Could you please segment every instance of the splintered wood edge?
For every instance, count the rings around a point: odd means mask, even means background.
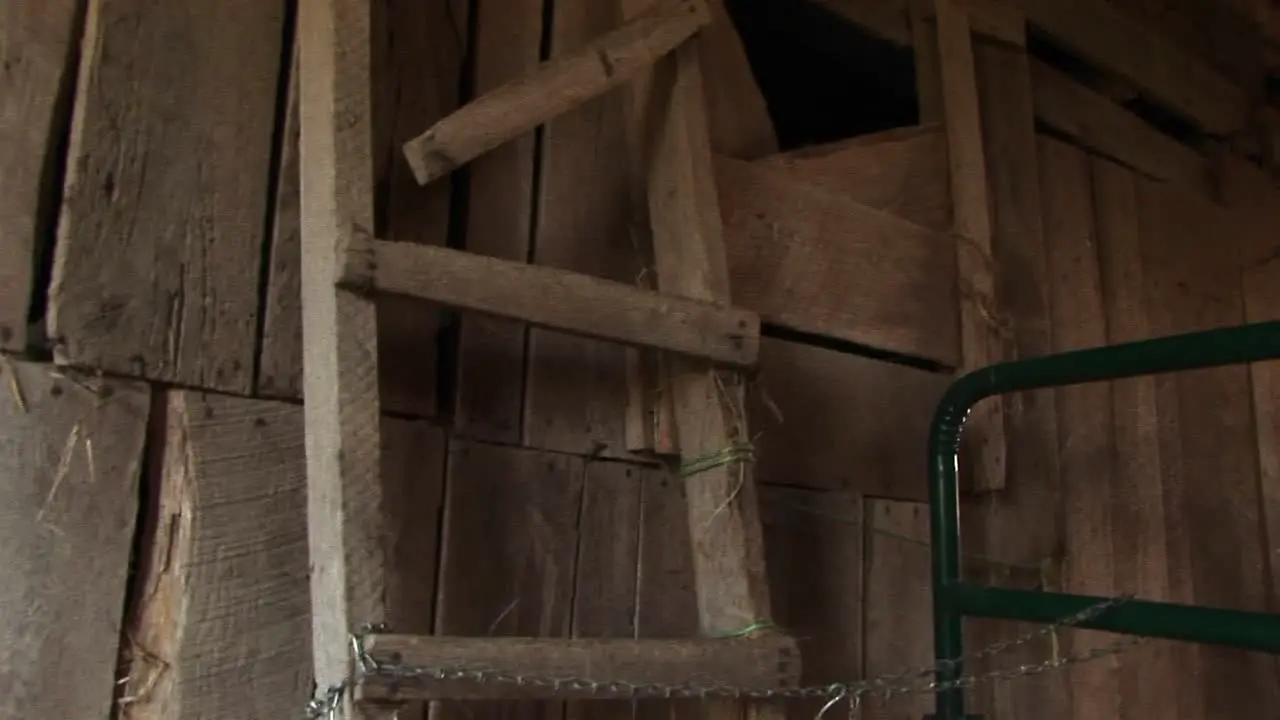
[[[362,648],[375,663],[428,670],[418,677],[410,673],[371,673],[359,681],[355,699],[371,701],[582,698],[595,699],[665,696],[662,688],[677,686],[721,687],[744,691],[760,692],[797,687],[800,680],[800,655],[794,639],[776,632],[753,637],[720,639],[605,639],[440,637],[385,634],[365,637]],[[511,682],[429,677],[430,671],[480,671],[510,678]],[[514,678],[529,678],[525,683],[514,682]]]
[[[395,242],[374,241],[372,283],[377,291],[414,297],[465,310],[522,321],[538,326],[581,336],[664,350],[736,368],[754,367],[759,349],[760,318],[753,312],[726,305],[654,292],[626,284],[570,271],[483,256],[454,249]]]
[[[595,98],[637,76],[710,23],[712,15],[704,0],[660,0],[647,12],[605,34],[574,53],[545,61],[537,68],[494,89],[440,120],[424,133],[407,141],[401,149],[417,182],[424,186],[487,152]]]

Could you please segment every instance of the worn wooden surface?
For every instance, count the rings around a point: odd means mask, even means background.
[[[70,146],[50,304],[49,334],[58,362],[239,394],[251,390],[264,220],[268,205],[268,187],[285,3],[246,0],[152,7],[136,2],[94,4],[88,15]]]
[[[526,449],[487,445],[461,440],[450,443],[444,526],[435,633],[476,636],[566,637],[570,633],[578,542],[578,521],[584,489],[584,462],[581,458]],[[492,717],[561,718],[564,703],[496,701],[470,704],[441,703],[432,717]]]
[[[5,69],[0,78],[0,168],[0,249],[0,348],[20,352],[27,344],[27,323],[37,264],[42,248],[52,244],[57,208],[49,206],[50,194],[55,188],[60,140],[69,123],[71,90],[74,85],[76,56],[83,21],[81,5],[74,0],[58,0],[47,3],[6,2],[0,5],[0,61]]]
[[[376,39],[371,60],[372,167],[376,196],[373,226],[378,237],[392,241],[444,246],[448,232],[452,184],[448,179],[419,188],[398,150],[401,143],[456,106],[459,90],[459,73],[466,46],[466,6],[461,0],[439,3],[416,4],[381,0],[371,6],[371,23]],[[301,266],[297,139],[296,79],[292,79],[281,147],[257,386],[257,395],[297,399],[303,394],[300,286]],[[438,308],[401,297],[378,298],[377,330],[382,354],[379,370],[379,390],[387,410],[418,417],[437,415],[437,335],[441,321]]]
[[[949,230],[951,221],[951,202],[946,137],[941,125],[934,124],[895,129],[764,157],[754,162],[757,167],[785,170],[795,179],[842,195],[848,199],[899,217],[934,231],[943,232]]]
[[[50,366],[5,360],[0,371],[0,447],[4,447],[0,501],[0,552],[6,568],[0,596],[0,714],[6,717],[109,717],[116,693],[116,663],[139,497],[139,481],[149,409],[149,389],[141,383],[104,381],[83,386],[58,377]],[[135,647],[133,657],[144,653]]]
[[[723,0],[706,0],[711,16],[710,23],[700,30],[697,42],[700,62],[707,76],[716,80],[704,86],[707,109],[707,119],[711,146],[714,152],[741,159],[755,159],[778,151],[778,143],[767,104],[756,82],[744,47]],[[637,0],[624,0],[629,3]]]
[[[464,317],[459,320],[456,387],[453,424],[468,436],[514,444],[520,441],[525,379],[524,365],[527,328],[521,323],[481,317]],[[469,167],[469,206],[466,221],[465,249],[470,252],[510,260],[528,261],[534,220],[535,160],[536,133],[529,132],[475,160]],[[474,72],[475,92],[484,93],[535,68],[539,61],[543,18],[543,0],[521,0],[503,3],[479,3],[475,5]]]
[[[1114,433],[1111,419],[1112,399],[1110,383],[1093,383],[1055,390],[1064,541],[1063,582],[1065,591],[1107,597],[1116,595],[1114,564],[1116,550],[1112,526]],[[1084,151],[1056,140],[1040,138],[1039,154],[1054,353],[1108,344],[1089,160]],[[1118,716],[1120,697],[1119,676],[1110,662],[1096,662],[1071,669],[1071,689],[1074,717],[1082,719]],[[1116,636],[1076,630],[1064,644],[1076,653],[1114,642]]]
[[[726,158],[717,158],[716,175],[735,304],[759,312],[764,321],[954,365],[959,354],[956,325],[955,256],[946,251],[946,236],[842,197],[838,193],[800,181],[790,174]],[[850,285],[846,280],[855,274],[865,281]]]
[[[647,261],[630,230],[632,206],[628,165],[621,161],[628,155],[625,94],[618,89],[555,119],[544,127],[533,257],[534,262],[634,284]],[[626,455],[625,418],[628,396],[624,347],[599,341],[573,337],[547,330],[532,329],[529,333],[523,443],[529,446],[562,451],[620,456]],[[550,31],[551,57],[573,53],[599,35],[617,27],[622,16],[617,3],[594,0],[559,0],[555,4]]]
[[[799,639],[803,662],[801,682],[806,687],[861,679],[866,648],[863,638],[863,556],[864,544],[863,503],[859,494],[845,491],[827,492],[762,485],[760,493],[761,511],[767,556],[771,570],[770,585],[777,623]],[[825,702],[821,700],[788,703],[787,716],[796,720],[813,718]]]
[[[122,718],[154,720],[195,716],[261,718],[293,713],[311,697],[311,644],[310,639],[303,410],[295,405],[174,390],[164,400],[162,447],[152,449],[162,458],[153,487],[154,526],[147,531],[138,595],[127,633],[136,647],[123,693],[132,701],[122,703]]]
[[[768,338],[763,340],[759,376],[751,391],[751,422],[758,452],[757,473],[761,482],[820,489],[846,489],[872,496],[922,501],[927,500],[927,434],[932,412],[952,378],[946,375],[794,342]]]

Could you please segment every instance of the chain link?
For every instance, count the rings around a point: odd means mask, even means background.
[[[338,720],[344,697],[354,683],[364,677],[378,677],[393,680],[465,681],[475,683],[504,684],[520,687],[634,699],[712,698],[774,700],[826,699],[827,703],[819,713],[818,718],[841,701],[848,701],[852,710],[859,708],[864,697],[875,696],[890,698],[905,694],[932,693],[1042,674],[1067,666],[1117,655],[1143,642],[1145,638],[1129,637],[1081,653],[1052,658],[1039,663],[1002,668],[965,676],[943,683],[936,680],[936,673],[962,664],[1005,654],[1018,647],[1094,618],[1128,601],[1130,595],[1108,599],[1065,618],[1009,640],[997,642],[962,657],[853,683],[836,683],[803,687],[756,690],[713,683],[692,682],[681,685],[600,680],[587,678],[521,675],[507,673],[484,667],[421,667],[379,661],[366,652],[363,639],[369,634],[390,632],[385,625],[366,626],[350,639],[356,671],[352,678],[326,689],[308,704],[306,719],[311,720]]]

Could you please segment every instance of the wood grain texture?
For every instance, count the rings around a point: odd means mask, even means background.
[[[863,504],[859,495],[851,492],[829,492],[762,486],[760,493],[761,511],[767,556],[771,570],[770,587],[778,624],[799,639],[803,663],[801,684],[807,687],[842,682],[863,677],[864,642],[863,637]],[[823,700],[788,703],[787,717],[812,719],[824,704]]]
[[[697,44],[700,62],[707,76],[716,79],[704,86],[710,143],[714,152],[732,157],[749,160],[776,153],[779,148],[766,100],[755,80],[746,50],[723,0],[706,0],[710,13],[710,23],[699,31]]]
[[[174,390],[165,398],[164,432],[150,543],[145,549],[138,604],[127,635],[136,646],[124,694],[135,701],[122,704],[122,717],[131,720],[159,720],[178,717],[267,718],[295,712],[311,698],[311,668],[303,410],[295,405]],[[164,666],[148,663],[137,651],[143,649]]]
[[[631,232],[632,204],[628,158],[626,93],[617,89],[551,121],[545,126],[534,247],[532,262],[634,284],[647,260]],[[527,446],[578,453],[599,453],[614,457],[626,456],[626,410],[629,400],[624,347],[533,328],[530,332],[522,443]],[[617,3],[594,0],[557,0],[549,33],[552,58],[574,53],[597,36],[619,26],[622,16]]]
[[[244,0],[154,8],[138,2],[89,2],[50,302],[49,333],[57,362],[246,395],[251,389],[263,233],[283,29],[284,3]]]
[[[1114,581],[1116,592],[1126,592],[1145,599],[1170,599],[1170,566],[1168,558],[1159,420],[1157,416],[1157,378],[1147,376],[1112,383],[1112,412],[1115,449],[1112,483],[1112,533]],[[1100,271],[1109,345],[1152,337],[1153,333],[1144,294],[1148,269],[1144,268],[1135,172],[1110,161],[1094,157],[1090,163]],[[1178,717],[1178,686],[1181,681],[1169,645],[1154,643],[1126,654],[1119,662],[1120,709],[1118,716],[1126,720],[1157,716]]]
[[[1148,25],[1125,15],[1105,0],[1021,0],[1029,22],[1087,61],[1111,71],[1166,107],[1181,114],[1209,133],[1227,135],[1243,128],[1247,121],[1249,99],[1245,92]]]
[[[109,717],[115,695],[117,655],[138,503],[138,486],[149,407],[149,389],[143,384],[103,380],[95,391],[58,377],[50,366],[6,361],[0,379],[0,447],[4,447],[0,504],[0,547],[6,570],[0,593],[0,715],[7,717]]]
[[[1208,170],[1205,158],[1189,147],[1162,133],[1109,98],[1082,85],[1060,71],[1040,61],[1031,61],[1034,106],[1037,116],[1050,127],[1096,153],[1119,161],[1157,179],[1183,184],[1192,188],[1201,188],[1208,179]]]
[[[866,527],[865,627],[864,652],[867,677],[899,673],[909,668],[930,666],[933,655],[928,505],[918,503],[872,499],[865,503]],[[922,716],[934,710],[933,699],[925,694],[891,699],[874,698],[871,717],[880,720]]]
[[[1162,426],[1162,461],[1167,450],[1178,462],[1163,465],[1166,511],[1179,520],[1169,536],[1173,600],[1258,611],[1266,607],[1265,566],[1261,548],[1262,524],[1248,368],[1235,366],[1173,375],[1158,402],[1158,412],[1176,421]],[[1156,335],[1242,323],[1245,318],[1240,283],[1238,222],[1208,198],[1146,180],[1138,188],[1144,257],[1148,270],[1147,298]],[[1273,660],[1257,655],[1206,647],[1197,649],[1201,666],[1200,682],[1180,691],[1194,694],[1180,706],[1196,708],[1194,695],[1200,695],[1208,717],[1230,712],[1262,712],[1275,688]],[[1207,245],[1204,237],[1223,237],[1226,241]],[[1198,479],[1212,475],[1216,481],[1209,485]],[[1215,543],[1200,541],[1212,531]]]
[[[756,311],[767,322],[955,365],[958,355],[954,254],[946,252],[946,237],[896,217],[846,199],[821,187],[804,183],[785,173],[722,157],[716,161],[716,176],[735,305]],[[850,285],[848,277],[865,279]]]
[[[751,420],[757,439],[757,475],[761,482],[819,489],[843,489],[872,496],[926,501],[927,457],[922,448],[927,447],[928,426],[934,409],[952,377],[799,343],[767,338],[762,343],[758,386],[752,389]]]
[[[1052,350],[1047,255],[1042,222],[1041,194],[1028,56],[1018,49],[976,41],[974,48],[994,218],[993,252],[996,264],[997,292],[1008,327],[1006,358],[1046,355]],[[985,534],[982,552],[996,561],[1034,567],[1059,558],[1062,542],[1059,487],[1058,436],[1053,392],[1043,391],[1004,396],[1009,481],[1000,497],[987,503],[984,515]],[[1049,675],[1034,681],[998,684],[992,688],[993,712],[1016,717],[1029,713],[1038,717],[1047,708],[1069,709],[1069,691],[1060,675]],[[1040,662],[1047,656],[1047,642],[1029,644],[1005,658],[1006,663]],[[996,631],[992,640],[1015,636],[1031,627],[989,623],[973,623]]]
[[[479,637],[567,637],[570,633],[578,541],[578,521],[584,489],[583,460],[571,456],[457,440],[450,444],[436,627],[435,633]],[[433,709],[432,718],[561,718],[564,703],[496,701],[470,704],[441,703]]]
[[[301,243],[308,518],[315,683],[322,689],[345,681],[350,669],[349,635],[365,623],[389,622],[387,588],[395,584],[395,570],[384,543],[389,505],[381,471],[378,382],[378,333],[376,308],[369,298],[334,287],[352,247],[369,235],[375,222],[370,84],[371,8],[362,0],[328,0],[299,7],[301,148],[300,152],[302,239]],[[357,708],[355,718],[373,718],[374,714]]]
[[[476,157],[602,95],[642,73],[658,59],[673,50],[710,21],[710,14],[704,0],[659,0],[649,11],[590,41],[573,52],[560,55],[476,98],[403,145],[403,152],[418,182],[424,185],[460,167]]]
[[[461,0],[427,4],[382,0],[371,5],[371,24],[377,50],[371,57],[372,169],[376,191],[373,227],[381,239],[444,246],[448,230],[452,185],[446,180],[425,188],[418,186],[397,150],[405,138],[456,106],[460,69],[466,46],[466,7]],[[296,87],[291,87],[281,154],[257,392],[265,397],[302,398],[302,311],[300,301],[301,260],[298,207],[297,108]],[[379,369],[379,389],[386,409],[418,418],[437,415],[436,380],[439,309],[400,297],[378,298],[377,328],[383,354]]]
[[[28,311],[31,303],[38,255],[42,247],[53,242],[53,216],[45,206],[52,183],[57,151],[70,108],[66,91],[74,85],[76,52],[83,18],[77,0],[59,0],[38,5],[24,2],[7,2],[0,6],[0,115],[0,198],[0,311],[0,349],[22,352],[27,346]]]
[[[460,318],[457,382],[453,422],[467,436],[505,443],[518,443],[521,437],[527,328],[519,323],[483,317]],[[474,160],[469,169],[469,206],[466,221],[465,250],[478,254],[510,260],[528,261],[533,223],[535,133],[527,133]],[[543,19],[543,0],[520,0],[504,3],[479,3],[475,4],[474,77],[476,93],[484,93],[535,68],[539,61]]]
[[[434,301],[449,307],[528,322],[532,326],[635,346],[659,349],[734,367],[751,367],[755,362],[759,339],[759,319],[754,313],[716,303],[656,293],[627,284],[554,268],[486,257],[463,251],[376,241],[372,244],[375,258],[374,287],[377,291]]]
[[[1115,440],[1111,418],[1113,403],[1110,383],[1094,383],[1056,390],[1059,471],[1062,493],[1065,553],[1063,586],[1069,592],[1108,597],[1117,595],[1114,558],[1132,546],[1115,546],[1112,513],[1115,497],[1113,486]],[[1053,139],[1040,138],[1039,153],[1054,353],[1094,347],[1108,344],[1089,160],[1082,150]],[[1099,662],[1071,668],[1072,712],[1080,719],[1118,716],[1120,708],[1120,677],[1111,663]],[[1115,635],[1074,630],[1066,640],[1073,652],[1083,652],[1116,641]]]
[[[768,156],[755,161],[754,166],[785,171],[795,179],[843,196],[847,199],[896,216],[937,232],[949,231],[951,223],[951,202],[946,137],[941,125],[931,124],[890,130]]]
[[[1001,325],[1002,305],[997,294],[992,246],[992,226],[990,185],[988,181],[969,12],[954,0],[938,0],[933,4],[939,60],[939,81],[947,140],[952,207],[952,241],[955,245],[959,312],[960,373],[973,371],[1009,359],[1001,333],[1007,330]],[[994,491],[1005,487],[1007,466],[1003,398],[993,397],[973,409],[966,423],[971,472],[966,487],[981,491]]]

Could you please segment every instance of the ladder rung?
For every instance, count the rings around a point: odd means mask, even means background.
[[[594,338],[659,349],[735,367],[752,367],[756,361],[759,343],[759,317],[753,312],[709,302],[665,295],[633,286],[561,269],[499,259],[448,248],[374,240],[373,245],[374,265],[372,283],[376,291],[420,298],[456,308],[522,321],[541,327]]]
[[[631,687],[722,686],[744,691],[768,691],[798,686],[801,660],[794,639],[778,634],[732,639],[595,639],[446,637],[376,634],[364,638],[364,651],[373,662],[388,669],[364,675],[357,688],[356,700],[377,701],[586,698],[595,699],[634,697]],[[555,688],[554,679],[578,679],[601,683],[602,687],[586,688],[587,683],[563,683]],[[484,679],[456,677],[472,670],[485,671]],[[426,672],[403,672],[407,668],[421,669]]]

